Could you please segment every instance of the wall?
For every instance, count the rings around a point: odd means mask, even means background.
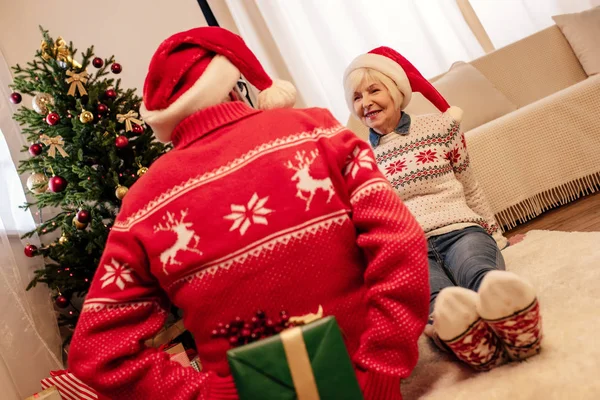
[[[32,59],[41,42],[41,36],[38,25],[48,29],[53,37],[62,36],[67,42],[71,40],[80,52],[91,45],[95,45],[95,53],[105,59],[114,54],[118,63],[122,63],[123,71],[119,76],[122,80],[123,87],[137,88],[140,95],[150,59],[160,42],[173,33],[199,26],[207,26],[206,22],[196,0],[105,0],[101,1],[79,0],[55,0],[51,1],[33,0],[0,0],[0,48],[8,64],[25,63]]]

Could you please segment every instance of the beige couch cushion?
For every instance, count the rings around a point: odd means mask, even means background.
[[[552,17],[568,41],[586,73],[590,76],[600,73],[600,7],[596,7],[592,9],[578,13],[558,15]]]
[[[517,109],[516,105],[510,102],[506,96],[496,89],[492,83],[475,68],[471,65],[463,62],[456,62],[448,72],[433,82],[433,85],[451,105],[461,107],[465,113],[461,124],[463,131],[468,131]],[[420,94],[415,94],[405,111],[410,114],[417,115],[440,112]]]
[[[587,78],[586,74],[568,42],[557,26],[552,26],[470,62],[479,71],[500,91],[512,102],[520,108],[575,84]]]

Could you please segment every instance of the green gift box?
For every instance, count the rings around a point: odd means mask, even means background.
[[[334,317],[329,316],[301,326],[287,329],[277,335],[227,351],[228,360],[240,400],[285,400],[289,399],[310,400],[359,400],[363,399],[350,358],[346,349],[340,330]]]

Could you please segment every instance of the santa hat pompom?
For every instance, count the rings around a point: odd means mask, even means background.
[[[258,96],[258,108],[264,110],[279,108],[289,108],[293,107],[296,101],[296,89],[290,82],[283,80],[273,80],[273,84],[268,88],[260,92]]]
[[[452,106],[446,110],[446,113],[452,117],[459,124],[462,120],[463,114],[463,110],[460,108],[456,106]]]

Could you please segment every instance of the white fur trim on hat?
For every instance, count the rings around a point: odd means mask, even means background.
[[[296,99],[296,89],[290,82],[283,80],[274,80],[270,87],[260,92],[258,96],[258,101],[257,108],[264,110],[278,108],[289,108],[294,106]]]
[[[184,93],[165,109],[157,110],[147,110],[143,102],[140,108],[140,113],[143,119],[152,129],[158,140],[165,143],[171,141],[172,132],[179,123],[192,114],[204,108],[221,103],[235,86],[241,74],[239,70],[225,57],[221,55],[215,55],[197,81]]]
[[[355,58],[346,69],[344,75],[344,82],[351,72],[360,68],[370,68],[380,72],[392,79],[401,93],[402,93],[404,98],[401,107],[403,110],[409,103],[412,96],[412,91],[410,83],[406,74],[402,67],[395,61],[387,57],[378,54],[366,53]]]

